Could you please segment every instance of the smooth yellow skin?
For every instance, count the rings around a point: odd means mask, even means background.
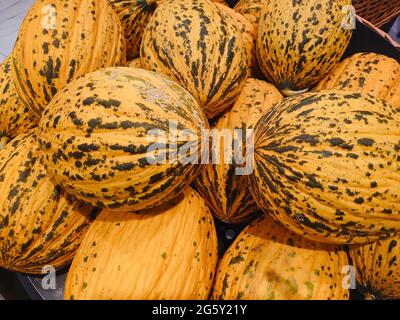
[[[211,214],[203,199],[189,187],[177,198],[168,204],[154,209],[133,213],[111,212],[107,210],[102,211],[91,226],[71,266],[66,280],[64,293],[65,299],[89,300],[96,299],[104,300],[159,299],[207,299],[211,288],[218,257],[216,231]]]

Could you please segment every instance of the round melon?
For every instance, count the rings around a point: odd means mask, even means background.
[[[146,28],[143,36],[140,55],[142,67],[146,69],[163,73],[172,79],[177,81],[192,94],[203,108],[208,118],[213,118],[229,107],[237,97],[241,90],[248,73],[249,52],[236,20],[221,11],[215,4],[208,0],[190,0],[186,1],[174,0],[164,0],[159,5]]]
[[[339,0],[335,1],[329,0],[316,1],[278,0],[271,0],[262,6],[260,17],[257,42],[257,52],[260,66],[265,76],[281,90],[283,94],[291,96],[308,90],[319,81],[323,79],[330,70],[338,63],[346,49],[352,34],[352,29],[343,26],[343,22],[347,20],[345,6],[351,4],[351,0]]]
[[[316,93],[310,93],[287,99],[274,107],[256,124],[255,133],[254,171],[250,179],[252,193],[260,207],[267,213],[293,231],[316,241],[334,243],[361,244],[390,237],[400,231],[400,208],[398,199],[400,192],[400,111],[383,100],[379,100],[370,95],[337,91],[323,91]]]
[[[22,100],[30,109],[34,115],[39,118],[44,108],[51,100],[58,91],[71,81],[87,73],[105,67],[125,64],[126,50],[123,29],[117,15],[106,0],[61,0],[57,1],[49,0],[38,0],[30,9],[20,28],[18,37],[12,55],[13,64],[12,69],[16,90]]]
[[[71,83],[58,93],[47,107],[39,124],[39,143],[42,150],[42,162],[55,181],[76,197],[95,206],[124,210],[136,210],[151,207],[173,198],[192,182],[203,167],[199,162],[205,145],[201,141],[202,129],[208,128],[208,122],[196,100],[183,88],[163,75],[137,68],[116,67],[103,69],[87,75]]]

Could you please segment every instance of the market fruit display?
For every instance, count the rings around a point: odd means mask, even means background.
[[[257,52],[261,69],[267,78],[273,83],[286,95],[290,96],[308,90],[325,76],[339,61],[346,49],[352,34],[352,29],[343,27],[343,22],[346,18],[344,6],[351,4],[351,0],[340,0],[336,1],[328,0],[317,1],[271,0],[261,8],[257,42]]]
[[[365,299],[377,300],[392,299],[400,299],[400,239],[398,235],[392,238],[378,241],[373,243],[362,245],[355,245],[349,246],[349,253],[357,280],[357,289],[361,292]]]
[[[178,198],[160,207],[135,213],[109,212],[106,208],[92,224],[74,259],[66,281],[64,294],[66,299],[99,299],[103,300],[130,299],[207,299],[211,288],[218,257],[216,232],[211,214],[204,201],[194,190],[187,188]]]
[[[157,0],[144,0],[140,1],[136,0],[108,0],[118,15],[124,29],[127,47],[127,59],[130,60],[139,56],[139,50],[143,32],[146,26],[157,6]]]
[[[19,135],[0,152],[0,267],[10,270],[33,274],[41,274],[44,267],[51,266],[56,269],[64,267],[70,263],[89,225],[93,208],[82,204],[63,191],[50,180],[49,176],[39,161],[40,150],[36,141],[36,133],[34,129],[27,133]]]
[[[261,209],[294,232],[316,241],[334,243],[362,244],[393,236],[400,231],[400,208],[398,200],[400,192],[399,152],[400,132],[400,123],[399,110],[385,102],[368,95],[338,91],[314,92],[287,99],[273,107],[270,112],[264,115],[255,127],[254,160],[254,171],[250,178],[252,194]]]
[[[207,0],[193,0],[189,1],[171,0],[164,0],[159,6],[145,29],[141,45],[140,54],[142,68],[163,73],[179,83],[191,93],[203,108],[208,118],[213,118],[228,108],[237,97],[241,90],[248,74],[249,51],[235,20],[227,14],[223,14],[215,4]]]
[[[384,55],[369,52],[367,53],[357,53],[346,59],[334,68],[326,78],[319,82],[314,91],[332,89],[337,89],[352,92],[367,93],[381,99],[385,100],[394,106],[400,107],[400,64],[395,60]]]
[[[3,61],[0,67],[0,150],[4,147],[6,143],[19,134],[26,132],[33,128],[37,123],[27,107],[21,100],[16,92],[14,82],[12,77],[11,68],[12,61],[10,56]]]
[[[213,128],[217,130],[218,136],[213,137],[214,141],[220,138],[219,133],[222,137],[219,150],[211,150],[220,157],[217,164],[213,163],[208,164],[195,181],[196,188],[207,202],[211,209],[214,216],[225,222],[232,223],[239,223],[248,220],[258,209],[249,191],[248,173],[241,175],[236,171],[238,164],[225,164],[225,149],[228,144],[227,138],[234,137],[234,132],[240,130],[241,137],[235,137],[240,141],[247,139],[251,137],[252,131],[245,132],[248,130],[252,130],[259,119],[275,104],[281,101],[283,97],[273,85],[261,80],[249,78],[246,82],[241,93],[232,108],[221,117]],[[247,165],[250,170],[252,163],[244,163],[243,170]],[[225,135],[226,129],[232,135]],[[245,157],[246,149],[241,156]]]
[[[253,222],[245,228],[232,244],[219,263],[213,288],[212,298],[220,300],[231,300],[235,299],[256,300],[347,300],[349,296],[349,289],[343,286],[343,280],[346,274],[342,272],[348,264],[347,255],[340,246],[319,243],[308,240],[287,230],[266,216]]]
[[[357,298],[356,288],[364,299],[400,299],[399,273],[400,193],[400,58],[385,45],[367,51],[385,52],[393,58],[371,52],[359,52],[358,40],[371,26],[358,16],[353,38],[351,0],[35,0],[23,21],[13,50],[0,67],[0,269],[19,273],[18,278],[33,284],[57,278],[53,298],[77,299],[124,300],[132,299],[203,300],[344,300]]]
[[[202,165],[192,163],[189,158],[197,153],[202,155],[204,147],[201,141],[201,130],[208,128],[207,120],[196,100],[182,87],[160,74],[137,68],[115,67],[98,70],[72,82],[59,92],[46,108],[39,124],[38,140],[42,151],[42,162],[52,178],[66,190],[78,198],[95,206],[123,210],[139,210],[160,204],[177,196],[194,180]],[[173,126],[180,130],[190,131],[191,135],[177,134],[176,140],[172,140]],[[176,144],[176,148],[172,148],[171,144]]]
[[[12,69],[16,90],[22,100],[36,117],[39,118],[44,108],[51,100],[58,91],[71,81],[89,72],[108,66],[124,65],[126,60],[126,47],[123,30],[117,15],[106,0],[56,0],[37,0],[29,11],[22,24],[19,33],[12,55]]]

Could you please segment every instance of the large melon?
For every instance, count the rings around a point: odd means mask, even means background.
[[[191,93],[204,109],[208,118],[213,118],[229,107],[239,94],[247,76],[248,70],[249,52],[237,22],[231,16],[224,13],[214,4],[208,0],[164,0],[158,7],[146,28],[143,37],[140,54],[142,67],[149,70],[160,72],[177,81]]]
[[[42,152],[42,162],[54,180],[80,199],[99,207],[119,208],[121,210],[137,210],[157,205],[176,196],[191,183],[203,167],[198,163],[204,147],[201,141],[202,129],[208,128],[208,122],[195,99],[185,90],[174,82],[159,74],[141,69],[121,67],[98,70],[71,83],[57,94],[45,110],[39,125],[39,141]]]
[[[90,223],[92,208],[81,204],[73,197],[67,194],[58,186],[53,183],[39,160],[40,150],[37,144],[35,130],[19,135],[0,152],[0,267],[19,272],[38,274],[49,271],[48,267],[58,269],[66,266],[72,259]]]
[[[343,26],[343,21],[346,21],[346,13],[345,6],[351,4],[351,0],[323,0],[319,1],[305,0],[269,0],[262,8],[259,24],[257,44],[257,52],[261,69],[267,78],[271,81],[286,95],[293,95],[299,92],[308,90],[325,76],[339,61],[346,49],[351,37],[352,30]]]
[[[188,188],[176,199],[160,207],[132,214],[120,212],[109,213],[106,209],[96,219],[87,233],[68,273],[64,293],[65,299],[98,299],[105,300],[114,299],[207,299],[211,288],[218,257],[216,232],[211,214],[204,201],[196,192]]]
[[[39,118],[43,109],[60,89],[73,80],[89,72],[105,67],[125,64],[126,50],[123,29],[117,15],[106,0],[57,0],[37,0],[29,11],[20,28],[18,37],[12,54],[13,64],[13,75],[17,92],[22,100],[30,109],[35,116]]]
[[[400,231],[400,208],[399,204],[400,184],[400,111],[384,101],[368,95],[338,91],[315,92],[288,99],[277,105],[258,122],[255,129],[255,168],[251,180],[252,193],[260,207],[290,229],[308,238],[322,242],[360,244],[390,237]]]

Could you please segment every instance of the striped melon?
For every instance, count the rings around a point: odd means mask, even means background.
[[[71,83],[58,93],[47,107],[39,124],[39,141],[42,152],[42,162],[54,180],[78,198],[96,206],[124,210],[136,210],[151,207],[173,198],[192,182],[203,167],[197,163],[196,154],[202,155],[204,147],[200,140],[202,129],[208,128],[207,120],[195,99],[185,90],[174,82],[159,74],[137,68],[115,67],[100,70],[86,75]]]
[[[261,116],[265,113],[275,104],[284,99],[277,89],[272,85],[263,81],[248,78],[242,91],[232,108],[221,117],[213,128],[215,133],[212,137],[214,143],[219,141],[222,136],[219,152],[221,157],[219,163],[208,164],[195,181],[196,188],[209,205],[214,215],[219,219],[225,222],[232,223],[239,223],[247,220],[258,208],[249,192],[248,177],[249,172],[241,176],[236,170],[240,165],[238,164],[224,164],[224,152],[227,142],[225,139],[234,137],[234,131],[242,133],[242,141],[238,136],[240,143],[246,139],[246,130],[249,130],[247,137],[253,132],[253,128]],[[231,134],[226,138],[225,133]],[[246,165],[250,166],[252,164],[248,163]],[[242,156],[245,157],[245,151]]]
[[[0,152],[0,267],[15,271],[26,273],[39,274],[43,272],[43,268],[50,266],[56,269],[66,266],[72,259],[89,225],[92,208],[81,204],[72,197],[68,195],[59,187],[53,184],[44,168],[39,161],[40,150],[37,144],[35,130],[19,135]]]
[[[365,299],[375,299],[379,300],[388,299],[400,299],[400,239],[398,235],[392,238],[362,245],[353,245],[349,246],[349,253],[357,280],[357,288],[359,292],[363,294]]]
[[[188,188],[176,199],[160,207],[138,212],[134,214],[130,213],[103,211],[92,224],[80,247],[69,271],[65,285],[64,295],[66,299],[97,299],[106,300],[151,299],[207,299],[211,288],[218,257],[216,232],[211,214],[204,201],[196,192]]]
[[[34,115],[39,118],[44,107],[49,103],[53,96],[69,82],[89,72],[105,67],[125,64],[126,52],[123,29],[117,15],[106,0],[93,1],[89,0],[37,0],[29,11],[22,24],[19,33],[12,55],[13,63],[12,69],[16,90],[22,100],[30,109]]]
[[[108,0],[117,13],[121,21],[121,23],[124,29],[127,47],[127,59],[131,60],[139,56],[139,52],[140,44],[144,30],[146,26],[157,6],[157,0]]]
[[[346,59],[339,65],[324,79],[316,86],[315,91],[330,89],[335,89],[344,90],[350,92],[368,93],[378,98],[385,100],[394,106],[400,107],[400,64],[395,60],[386,56],[374,53],[358,53]]]
[[[348,264],[347,256],[340,246],[319,243],[311,241],[290,232],[267,217],[264,217],[255,221],[241,232],[219,263],[213,288],[212,298],[220,300],[231,300],[235,299],[252,300],[343,300],[349,299],[349,291],[344,284],[343,280],[347,274],[343,272]]]
[[[142,66],[146,69],[160,72],[177,81],[191,93],[204,109],[208,118],[213,118],[229,107],[239,94],[241,90],[248,73],[248,50],[235,20],[221,11],[215,4],[208,0],[164,0],[158,7],[146,28],[142,39],[140,56]]]
[[[257,34],[256,29],[246,17],[225,5],[220,3],[215,3],[221,11],[235,20],[238,28],[243,37],[243,40],[248,51],[247,55],[249,59],[248,63],[249,69],[249,76],[258,77],[261,73],[258,65],[256,53],[256,42]]]
[[[21,100],[16,92],[14,82],[12,77],[11,68],[12,61],[9,55],[0,66],[0,151],[10,139],[21,133],[27,132],[32,128],[37,125],[37,122],[31,114],[28,109]]]
[[[260,208],[293,231],[306,237],[317,241],[335,243],[361,244],[389,237],[400,231],[400,208],[398,200],[400,192],[400,112],[386,102],[367,95],[337,91],[324,91],[316,93],[311,93],[288,99],[277,105],[258,122],[255,129],[255,168],[250,180],[252,193]]]
[[[314,1],[308,0],[271,0],[262,7],[259,24],[257,44],[257,52],[260,66],[265,76],[271,81],[286,95],[293,95],[308,90],[325,76],[338,62],[346,49],[351,37],[352,30],[341,25],[346,19],[344,5],[351,5],[351,0],[339,0],[335,1],[329,0]]]

